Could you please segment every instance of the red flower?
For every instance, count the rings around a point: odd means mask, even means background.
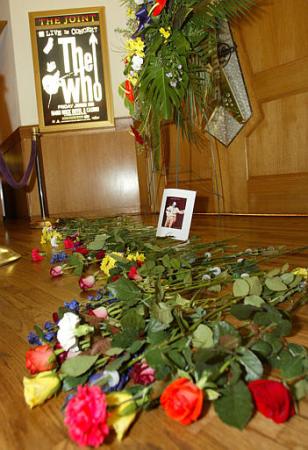
[[[33,248],[31,254],[33,263],[34,262],[39,262],[43,260],[44,258],[41,253],[39,249],[35,248]]]
[[[46,344],[47,345],[38,346],[34,348],[30,349],[26,352],[26,367],[32,375],[44,371],[48,371],[53,369],[56,365],[56,358],[52,348]]]
[[[153,383],[155,380],[155,370],[149,366],[146,362],[139,362],[134,365],[131,373],[131,377],[136,384],[147,385]]]
[[[69,237],[64,240],[64,245],[65,249],[70,249],[74,248],[74,241]]]
[[[115,274],[117,275],[113,275],[111,278],[111,282],[115,282],[122,277],[121,276],[120,274]]]
[[[153,10],[153,16],[157,16],[160,15],[165,6],[167,2],[167,0],[156,0],[156,5],[154,9]]]
[[[133,103],[134,101],[134,96],[133,87],[130,81],[128,80],[126,80],[125,83],[125,92],[126,96],[129,101],[129,102]]]
[[[55,266],[50,269],[50,274],[52,278],[58,277],[62,275],[63,275],[64,272],[63,271],[62,266]]]
[[[189,424],[197,419],[201,413],[203,405],[203,391],[200,389],[189,380],[185,378],[180,378],[169,384],[161,396],[160,403],[168,416],[184,425]]]
[[[52,314],[52,318],[55,323],[58,323],[59,319],[59,316],[57,312],[53,312]]]
[[[82,278],[82,276],[79,280],[79,285],[81,289],[85,291],[85,290],[90,289],[94,286],[95,282],[96,281],[94,276],[93,275],[89,275],[89,276]]]
[[[135,266],[131,266],[131,267],[128,273],[128,278],[132,280],[138,281],[142,280],[142,277],[138,274],[137,267]]]
[[[70,438],[81,446],[92,446],[96,448],[101,445],[109,433],[109,429],[107,423],[108,414],[107,411],[107,403],[105,395],[98,386],[84,386],[79,385],[77,393],[69,402],[66,408],[64,423],[68,426]]]
[[[260,379],[260,380],[251,381],[248,386],[254,400],[257,410],[266,417],[270,418],[277,423],[282,423],[286,421],[295,414],[294,404],[290,392],[282,383],[277,381]]]
[[[104,250],[99,250],[96,255],[96,259],[99,260],[104,258],[106,253]]]
[[[75,252],[79,253],[85,256],[89,253],[89,250],[85,247],[79,247],[75,249]]]
[[[61,364],[66,360],[68,353],[68,352],[63,350],[62,353],[57,354],[57,361]],[[57,342],[54,348],[57,350],[63,349],[63,348],[59,342]]]
[[[141,145],[144,145],[144,140],[142,136],[139,132],[138,129],[132,126],[130,127],[134,135],[136,142]]]

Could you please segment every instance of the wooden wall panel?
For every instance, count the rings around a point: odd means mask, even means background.
[[[134,138],[129,133],[128,124],[125,120],[117,123],[116,129],[86,130],[73,132],[47,133],[41,136],[41,145],[49,216],[68,216],[85,215],[89,216],[110,215],[126,213],[138,213],[140,209],[139,189]],[[30,185],[24,194],[23,200],[14,206],[18,216],[26,216],[37,219],[40,215],[40,209],[36,177],[34,173],[31,179]],[[18,131],[18,146],[16,150],[19,163],[19,172],[22,173],[28,163],[31,147],[32,127],[21,127]],[[13,169],[13,151],[10,149],[11,167]]]

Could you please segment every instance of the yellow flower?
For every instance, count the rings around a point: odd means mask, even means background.
[[[133,9],[129,7],[127,10],[127,17],[131,19],[135,19],[136,17],[136,15]]]
[[[54,372],[50,371],[40,373],[34,377],[30,378],[25,377],[23,378],[24,390],[24,394],[25,400],[29,407],[32,408],[38,405],[44,403],[48,399],[54,395],[59,389],[61,384],[60,380]]]
[[[298,268],[297,268],[293,270],[292,271],[293,274],[298,275],[304,278],[304,279],[308,279],[308,270],[305,268],[300,267]]]
[[[143,57],[145,56],[144,49],[145,45],[143,41],[139,36],[138,38],[134,39],[129,39],[126,44],[126,47],[129,53],[128,56],[132,56],[135,54],[141,57]]]
[[[138,251],[134,254],[135,253],[131,253],[127,255],[127,259],[130,261],[136,261],[143,262],[145,260],[145,256],[144,253],[139,253]]]
[[[166,43],[171,34],[171,29],[169,26],[167,30],[162,27],[159,30],[160,34],[165,38],[165,41]]]
[[[101,263],[100,269],[105,273],[105,275],[109,276],[110,272],[110,270],[114,268],[116,265],[117,260],[112,256],[110,255],[106,255],[103,259]],[[112,255],[123,256],[123,254],[118,252],[113,252]]]
[[[138,81],[138,78],[136,73],[135,72],[133,76],[129,75],[128,75],[127,79],[130,81],[133,86],[137,86],[136,85]]]
[[[131,394],[121,391],[123,392],[115,392],[111,394],[107,395],[107,402],[108,406],[112,407],[110,414],[108,418],[108,425],[114,428],[117,435],[117,438],[121,441],[129,427],[134,420],[136,415],[136,405]]]
[[[42,230],[41,238],[40,242],[42,245],[48,243],[49,241],[50,243],[53,238],[57,240],[57,239],[62,240],[62,235],[57,231],[52,228],[51,224],[47,226],[45,226]]]

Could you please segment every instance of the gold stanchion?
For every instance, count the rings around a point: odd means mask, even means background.
[[[8,264],[17,260],[22,257],[21,256],[21,255],[10,249],[6,247],[2,246],[0,246],[0,266],[2,266]]]

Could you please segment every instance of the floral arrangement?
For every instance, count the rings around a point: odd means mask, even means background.
[[[174,121],[188,139],[192,140],[200,134],[196,131],[204,130],[207,122],[215,107],[228,105],[229,110],[231,93],[227,90],[222,71],[221,58],[218,39],[219,31],[223,23],[245,13],[254,4],[254,0],[126,0],[122,2],[127,6],[127,29],[119,30],[126,38],[126,54],[124,58],[125,68],[124,73],[126,78],[120,88],[131,115],[136,122],[132,129],[138,144],[148,143],[158,160],[160,144],[160,125],[162,121]],[[238,112],[233,101],[234,109],[230,112],[237,118]]]
[[[308,391],[308,365],[307,350],[302,346],[288,342],[286,338],[292,331],[292,312],[307,301],[307,268],[290,269],[288,264],[266,271],[259,268],[262,262],[289,252],[284,248],[267,248],[238,250],[228,241],[202,243],[196,238],[185,244],[166,238],[155,238],[155,229],[123,219],[74,220],[60,221],[56,228],[50,227],[43,231],[44,252],[35,248],[33,262],[38,263],[37,255],[45,257],[49,243],[53,245],[50,273],[55,282],[67,272],[79,275],[80,299],[64,303],[44,325],[35,325],[27,338],[32,346],[26,353],[26,366],[30,376],[24,378],[24,393],[27,404],[32,408],[43,403],[62,390],[66,395],[64,402],[64,421],[71,439],[82,446],[99,447],[113,430],[121,441],[140,411],[160,406],[171,419],[187,426],[206,414],[204,406],[212,402],[219,418],[228,425],[243,429],[257,411],[278,424],[286,421],[295,414],[296,404]]]

